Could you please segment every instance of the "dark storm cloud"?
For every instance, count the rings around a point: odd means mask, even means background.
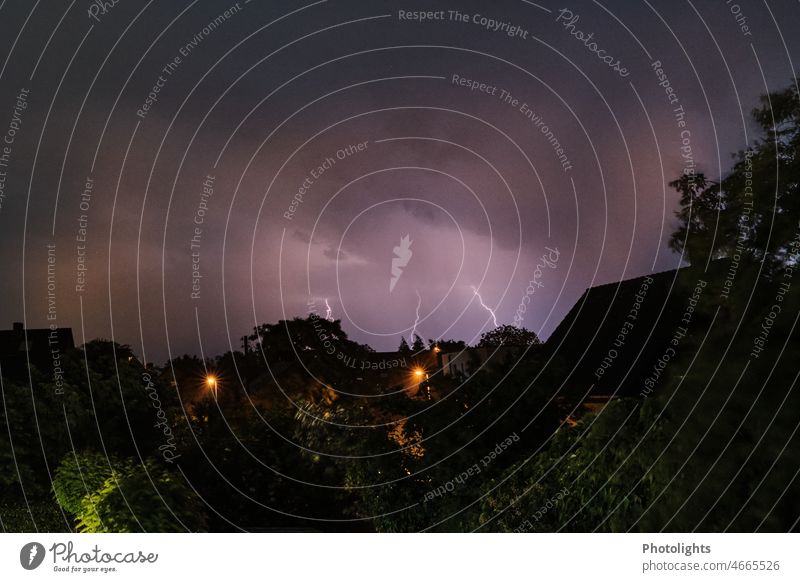
[[[394,347],[420,314],[420,335],[472,338],[492,323],[471,289],[475,286],[501,322],[510,323],[545,246],[557,247],[562,254],[524,323],[546,336],[587,286],[674,267],[679,261],[666,247],[678,198],[664,185],[684,170],[681,130],[650,63],[660,60],[686,113],[694,162],[713,179],[730,167],[730,154],[754,138],[746,115],[761,92],[782,87],[791,76],[797,41],[784,25],[793,21],[790,6],[746,6],[750,35],[746,35],[724,3],[577,2],[540,9],[524,2],[458,2],[457,9],[471,18],[420,23],[400,20],[398,10],[456,10],[447,3],[327,2],[306,8],[264,27],[304,4],[214,2],[175,4],[121,2],[94,21],[80,1],[57,25],[69,3],[37,7],[14,43],[33,6],[25,2],[6,2],[0,10],[3,52],[8,58],[0,86],[0,132],[7,129],[20,88],[31,92],[9,162],[0,219],[0,256],[9,274],[0,318],[9,323],[25,315],[31,325],[46,325],[46,243],[55,241],[58,260],[58,324],[81,328],[81,302],[87,338],[113,335],[160,361],[170,353],[199,352],[198,328],[205,353],[224,351],[255,324],[307,313],[309,298],[327,298],[349,334],[378,348]],[[629,70],[627,78],[615,73],[555,18],[563,7],[581,18],[574,24]],[[389,290],[393,250],[408,233],[413,253],[393,291]],[[477,14],[527,30],[527,39],[490,30],[471,19]],[[77,294],[78,244],[85,244],[86,290]],[[494,95],[452,83],[454,75],[498,88]],[[95,183],[86,211],[80,205],[88,177]],[[571,168],[566,172],[552,141],[556,139]],[[515,106],[499,97],[503,89],[519,101]],[[85,214],[85,243],[75,240]],[[536,118],[532,121],[519,108],[523,102]]]

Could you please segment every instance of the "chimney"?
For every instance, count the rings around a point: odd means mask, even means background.
[[[23,332],[24,330],[24,324],[21,322],[14,322],[13,325],[13,331],[18,332]]]

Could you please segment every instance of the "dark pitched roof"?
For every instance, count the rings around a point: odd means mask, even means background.
[[[12,378],[23,378],[27,376],[28,362],[44,373],[48,373],[53,364],[54,350],[61,354],[75,347],[71,328],[39,329],[26,329],[20,324],[15,323],[12,330],[0,330],[0,364],[4,376]]]
[[[642,389],[641,382],[666,348],[681,318],[685,295],[678,291],[678,269],[588,288],[546,342],[547,354],[557,354],[564,358],[571,370],[567,385],[584,392],[594,385],[592,393],[613,394],[624,396],[638,395]]]

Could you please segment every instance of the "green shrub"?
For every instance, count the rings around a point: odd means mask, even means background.
[[[202,531],[205,527],[205,517],[202,504],[199,499],[181,477],[173,474],[158,462],[149,459],[142,465],[130,461],[114,469],[97,490],[83,498],[76,522],[78,531],[90,533],[146,532],[169,532]]]
[[[73,515],[80,513],[82,499],[100,488],[108,477],[112,474],[112,461],[101,454],[92,452],[78,453],[70,453],[65,456],[55,471],[52,486],[56,501],[66,511]]]

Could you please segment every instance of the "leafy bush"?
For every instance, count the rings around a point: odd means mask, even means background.
[[[78,531],[90,533],[146,532],[170,532],[199,531],[204,529],[206,520],[200,500],[183,480],[169,471],[158,462],[149,459],[142,465],[130,461],[114,469],[97,490],[83,498],[76,522]]]
[[[65,456],[55,471],[52,486],[56,501],[66,511],[73,515],[77,515],[81,510],[81,502],[84,497],[99,489],[112,473],[112,461],[99,453],[91,452],[78,454],[70,453]]]
[[[647,469],[649,463],[664,446],[664,421],[660,416],[660,405],[654,401],[638,402],[633,399],[621,399],[609,403],[600,416],[586,416],[575,428],[563,428],[557,431],[548,448],[527,461],[510,468],[502,478],[490,484],[489,490],[483,499],[480,526],[483,531],[514,531],[535,532],[572,531],[625,531],[635,523],[649,503],[652,494]]]

